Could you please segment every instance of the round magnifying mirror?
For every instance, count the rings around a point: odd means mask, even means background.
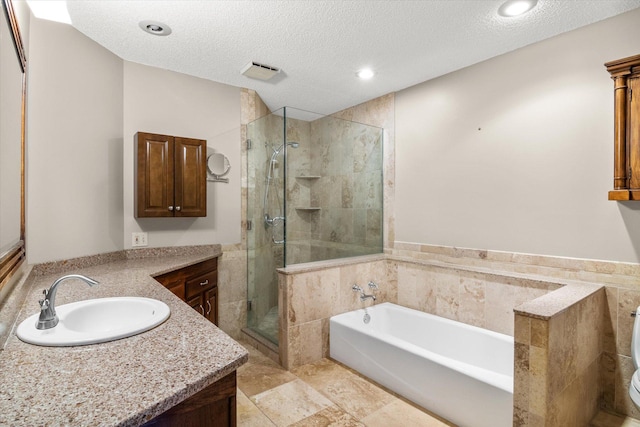
[[[207,161],[207,167],[210,174],[218,177],[223,176],[228,172],[230,168],[230,164],[228,158],[224,154],[220,153],[213,153],[208,156]]]

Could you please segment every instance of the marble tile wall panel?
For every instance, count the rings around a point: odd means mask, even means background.
[[[342,119],[359,123],[364,123],[382,128],[383,157],[382,161],[383,169],[383,201],[384,211],[382,215],[384,225],[383,248],[393,248],[395,243],[394,212],[395,186],[395,94],[391,93],[336,113],[332,116]],[[376,164],[377,160],[373,159],[369,164]],[[356,147],[356,153],[360,150]]]
[[[396,264],[385,260],[365,262],[298,273],[279,275],[281,312],[280,350],[283,366],[289,369],[327,357],[329,350],[329,318],[334,315],[361,308],[372,303],[360,301],[357,293],[353,292],[351,286],[356,283],[367,289],[367,283],[374,280],[379,286],[376,303],[388,301],[397,303],[397,291]]]
[[[599,404],[603,409],[620,414],[640,418],[640,411],[629,401],[627,388],[633,373],[630,367],[631,335],[633,328],[633,319],[629,314],[640,305],[640,264],[556,257],[495,251],[448,247],[402,242],[395,242],[394,249],[386,252],[394,255],[419,260],[442,262],[452,265],[501,272],[506,275],[538,277],[548,280],[579,281],[606,285],[604,311],[601,324],[592,326],[598,330],[602,351],[600,358]],[[581,368],[588,360],[580,358],[577,363]],[[578,327],[579,334],[586,329]],[[581,314],[588,316],[589,309]]]
[[[604,288],[600,289],[546,320],[516,313],[515,320],[514,397],[514,426],[586,426],[599,410],[602,355],[602,326],[606,310],[606,296]]]
[[[218,281],[219,327],[234,339],[239,339],[241,336],[241,331],[246,325],[247,275],[246,261],[247,252],[239,245],[226,245],[222,247],[222,255],[218,261]]]
[[[509,335],[513,335],[514,316],[513,308],[523,303],[548,293],[553,287],[546,283],[525,279],[486,273],[466,271],[454,268],[439,267],[431,265],[398,261],[398,304]]]

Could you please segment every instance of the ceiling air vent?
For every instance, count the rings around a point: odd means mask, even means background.
[[[280,72],[280,69],[266,65],[254,62],[250,62],[241,70],[241,74],[251,78],[262,80],[268,80],[276,74]]]

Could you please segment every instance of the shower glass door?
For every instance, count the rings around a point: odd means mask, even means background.
[[[247,125],[247,137],[252,143],[247,152],[247,218],[251,223],[251,229],[247,231],[248,290],[248,329],[273,343],[278,344],[278,278],[277,269],[288,265],[383,252],[383,194],[382,185],[383,129],[329,116],[325,116],[287,107],[259,119]]]
[[[275,344],[278,344],[278,279],[276,269],[284,266],[284,239],[285,233],[284,212],[284,148],[281,148],[284,140],[285,119],[283,111],[280,115],[275,113],[250,122],[247,127],[247,139],[251,141],[247,154],[247,185],[248,189],[247,218],[251,223],[251,229],[247,233],[247,260],[248,264],[247,279],[248,304],[247,309],[247,325],[249,330],[260,335]]]

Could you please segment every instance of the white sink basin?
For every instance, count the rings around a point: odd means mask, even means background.
[[[147,331],[164,322],[170,316],[170,308],[164,303],[154,299],[138,297],[115,297],[86,300],[67,304],[56,307],[56,312],[60,322],[53,328],[42,330],[37,329],[36,325],[40,313],[35,314],[22,322],[18,327],[16,332],[19,339],[28,343],[45,346],[75,346],[101,343],[131,336]]]

